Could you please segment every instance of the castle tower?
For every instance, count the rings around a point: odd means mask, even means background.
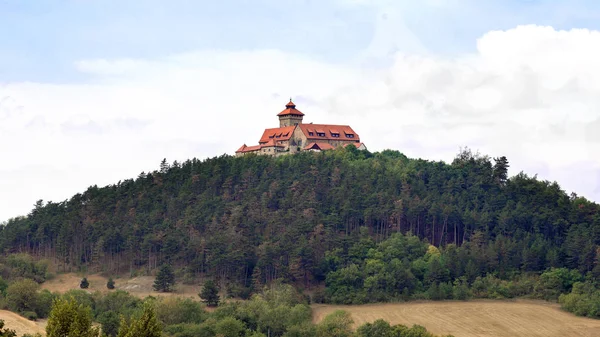
[[[303,118],[304,114],[296,109],[296,105],[292,101],[290,97],[290,101],[285,105],[286,109],[281,112],[277,115],[279,118],[280,123],[280,127],[295,126],[302,123]]]

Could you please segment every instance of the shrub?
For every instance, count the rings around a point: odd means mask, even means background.
[[[81,280],[80,284],[80,288],[83,289],[87,289],[89,287],[89,283],[86,277],[85,277]]]
[[[22,313],[22,316],[30,320],[34,321],[38,319],[38,315],[34,312],[32,311],[27,311]]]
[[[37,292],[39,285],[31,279],[24,279],[22,280],[16,281],[7,288],[7,295],[6,299],[8,308],[12,311],[18,312],[35,311],[37,304]]]
[[[109,278],[108,282],[107,280],[107,288],[111,290],[115,288],[115,283],[113,279],[112,278]]]

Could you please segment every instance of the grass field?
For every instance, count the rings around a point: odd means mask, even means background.
[[[155,292],[152,287],[155,279],[153,276],[141,276],[129,279],[119,278],[114,279],[116,289],[120,289],[128,292],[135,296],[142,298],[151,295],[156,297],[167,296],[173,296],[177,297],[198,299],[198,294],[201,289],[200,285],[195,286],[189,285],[177,284],[173,292],[167,293]],[[63,293],[72,289],[80,289],[79,285],[82,277],[73,273],[57,274],[53,279],[45,282],[41,285],[42,289],[47,289],[53,292]],[[109,291],[106,286],[108,278],[102,276],[97,274],[87,275],[89,284],[88,291],[92,292],[96,291],[105,292]]]
[[[437,334],[451,334],[457,337],[585,337],[600,337],[600,320],[595,320],[578,317],[560,310],[558,305],[543,302],[531,301],[471,301],[469,302],[432,302],[351,306],[313,305],[313,313],[316,323],[335,310],[342,309],[351,314],[356,326],[382,318],[393,324],[402,324],[410,326],[417,324],[424,326],[431,332]]]
[[[16,331],[18,337],[24,334],[32,334],[39,333],[45,336],[45,330],[46,320],[42,320],[35,322],[29,320],[12,312],[4,310],[0,310],[0,319],[5,320],[5,327]]]

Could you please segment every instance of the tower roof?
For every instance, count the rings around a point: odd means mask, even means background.
[[[296,106],[293,102],[291,98],[290,97],[290,101],[285,105],[286,109],[280,112],[277,116],[295,115],[300,116],[304,116],[304,114],[298,110],[297,111]]]

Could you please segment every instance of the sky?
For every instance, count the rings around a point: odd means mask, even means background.
[[[278,126],[277,115],[291,96],[307,122],[352,125],[371,152],[395,148],[410,157],[450,162],[464,146],[491,157],[507,156],[510,176],[522,171],[543,180],[556,181],[566,190],[600,203],[600,2],[589,0],[418,0],[232,0],[210,1],[184,0],[0,0],[0,222],[29,212],[37,200],[61,202],[93,185],[104,186],[157,169],[162,159],[182,161],[234,153],[242,144],[255,145],[264,128]]]

